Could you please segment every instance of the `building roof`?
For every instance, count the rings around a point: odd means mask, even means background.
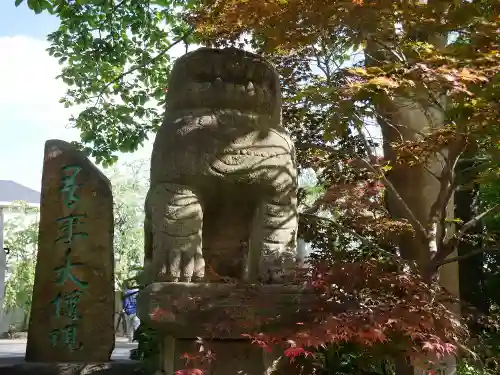
[[[23,201],[29,204],[40,204],[40,192],[34,190],[10,180],[0,180],[0,202],[4,204],[6,203],[9,204],[15,201]]]

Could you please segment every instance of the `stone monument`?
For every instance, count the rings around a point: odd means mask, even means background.
[[[211,346],[216,348],[218,358],[209,372],[216,375],[242,374],[253,375],[270,374],[271,361],[262,350],[243,338],[240,332],[211,335],[205,326],[229,306],[240,307],[248,288],[243,285],[255,284],[254,289],[262,298],[276,301],[274,315],[284,315],[297,306],[295,288],[279,285],[295,262],[297,222],[296,192],[297,178],[294,145],[281,123],[281,99],[279,77],[274,68],[260,56],[236,48],[220,49],[202,48],[178,58],[174,65],[168,85],[165,117],[154,143],[151,162],[151,183],[145,205],[145,281],[148,286],[140,292],[138,299],[138,313],[142,322],[160,331],[163,336],[159,369],[169,375],[183,366],[180,354],[186,352],[196,338],[211,338]],[[189,308],[190,300],[205,300],[203,314],[198,307]],[[161,312],[163,318],[157,319],[157,311]]]
[[[85,155],[70,144],[59,140],[48,140],[45,145],[42,184],[37,261],[26,352],[26,360],[36,362],[107,362],[114,348],[114,311],[113,200],[110,182]]]

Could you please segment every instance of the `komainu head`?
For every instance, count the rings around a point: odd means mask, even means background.
[[[218,110],[233,110],[252,113],[274,117],[279,114],[281,106],[281,98],[278,74],[272,65],[258,55],[235,48],[218,49],[210,48],[200,48],[177,59],[174,65],[168,85],[167,106],[167,111],[190,110],[204,108]]]

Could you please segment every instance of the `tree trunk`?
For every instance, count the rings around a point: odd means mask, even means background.
[[[381,127],[383,139],[384,158],[391,162],[392,168],[387,177],[413,214],[427,231],[430,226],[430,218],[431,208],[437,198],[442,185],[428,170],[438,177],[444,170],[443,158],[437,156],[425,166],[418,165],[413,167],[396,163],[396,155],[392,146],[392,142],[411,141],[421,139],[421,134],[444,127],[445,117],[442,108],[447,104],[443,103],[439,106],[429,103],[429,107],[423,108],[421,104],[422,100],[429,97],[429,92],[415,90],[413,98],[387,98],[379,100],[377,104],[378,119]],[[437,228],[434,241],[424,241],[417,236],[411,235],[400,236],[399,244],[400,255],[405,259],[415,261],[422,271],[427,268],[438,239],[444,228]],[[453,294],[459,296],[458,264],[452,263],[442,266],[439,272],[439,283]],[[387,47],[383,47],[369,39],[365,52],[367,66],[376,66],[379,61],[386,61]],[[408,214],[395,195],[388,191],[387,198],[388,209],[394,219],[408,219]],[[424,369],[412,368],[404,359],[397,359],[396,364],[396,375],[419,375],[426,373]],[[438,35],[428,36],[420,35],[428,41],[432,40],[437,49],[442,48],[446,45],[446,38]],[[452,374],[455,367],[452,359],[448,357],[446,367],[445,374]],[[447,217],[453,217],[453,197],[447,206]]]

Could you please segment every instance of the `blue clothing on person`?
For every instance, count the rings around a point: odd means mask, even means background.
[[[136,314],[136,302],[138,289],[127,289],[125,292],[123,303],[123,308],[126,314],[129,315]]]

